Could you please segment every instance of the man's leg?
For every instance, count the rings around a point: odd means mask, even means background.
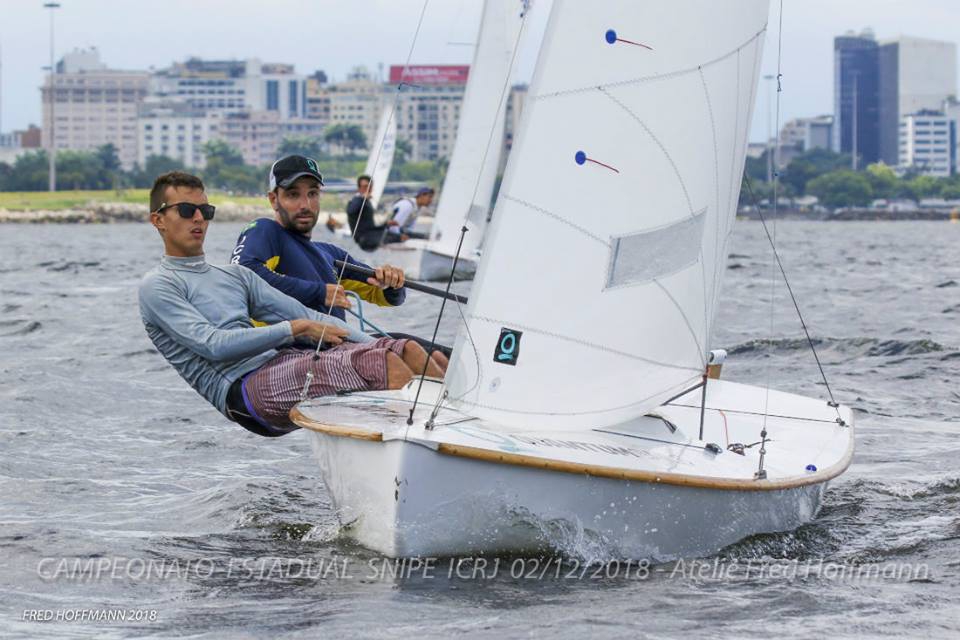
[[[402,388],[406,384],[414,377],[414,373],[402,358],[395,353],[388,351],[386,355],[387,385],[387,389],[393,390]],[[411,345],[416,343],[407,343]]]
[[[433,352],[442,354],[448,360],[452,353],[452,349],[448,346],[440,344],[434,344],[428,339],[401,332],[389,331],[389,336],[395,339],[406,339],[415,341],[421,345],[424,349],[429,351],[432,347]],[[370,335],[374,337],[386,337],[379,333],[371,333]],[[443,369],[447,363],[444,361]]]
[[[404,341],[385,340],[381,342],[359,344],[347,343],[321,352],[319,359],[313,360],[313,351],[288,348],[280,351],[275,357],[247,376],[244,388],[255,414],[268,424],[282,428],[294,426],[289,419],[289,412],[300,400],[300,393],[309,372],[313,374],[308,394],[311,398],[330,395],[340,392],[400,388],[413,377],[413,373],[398,354],[403,350]]]
[[[403,361],[412,371],[416,375],[422,375],[426,369],[425,374],[430,377],[443,377],[444,371],[432,357],[428,359],[426,351],[418,344],[411,340],[407,341],[403,349]]]
[[[431,353],[431,358],[443,371],[445,373],[449,364],[449,359],[445,354],[440,351],[435,351]]]

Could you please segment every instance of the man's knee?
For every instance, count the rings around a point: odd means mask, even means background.
[[[420,344],[413,340],[407,340],[403,348],[403,355],[405,360],[411,357],[425,357],[426,352]]]
[[[404,386],[413,376],[413,372],[403,359],[394,353],[388,351],[386,355],[387,381],[387,389],[398,389]]]

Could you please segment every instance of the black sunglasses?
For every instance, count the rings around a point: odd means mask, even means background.
[[[180,216],[186,219],[192,219],[197,209],[199,209],[204,220],[211,220],[214,218],[216,207],[209,204],[196,204],[185,202],[180,203],[170,204],[163,203],[157,210],[156,213],[160,213],[169,208],[176,207]]]

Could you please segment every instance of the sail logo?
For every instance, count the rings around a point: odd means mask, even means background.
[[[506,328],[502,328],[495,352],[494,357],[494,362],[515,366],[519,357],[520,345],[520,340],[522,332]]]

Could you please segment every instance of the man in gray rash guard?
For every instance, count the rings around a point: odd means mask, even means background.
[[[425,367],[428,375],[439,376],[443,373],[420,346],[409,340],[374,339],[336,318],[311,310],[267,284],[253,272],[239,265],[211,265],[204,260],[203,241],[216,208],[209,204],[201,179],[183,172],[171,172],[158,177],[150,193],[150,220],[163,239],[165,254],[158,266],[146,274],[139,288],[140,312],[149,338],[164,357],[195,390],[231,420],[262,436],[281,436],[297,428],[287,416],[298,400],[309,370],[313,375],[309,391],[311,397],[344,391],[400,388]],[[315,357],[314,347],[321,340],[331,346]]]

